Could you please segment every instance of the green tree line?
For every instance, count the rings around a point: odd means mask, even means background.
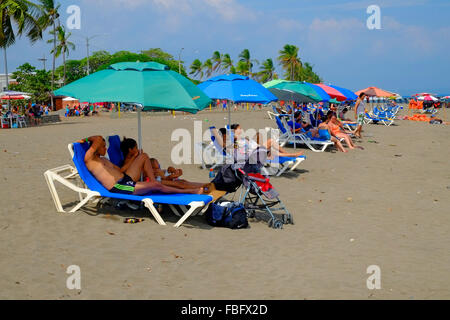
[[[207,59],[203,62],[198,59],[194,60],[191,65],[189,74],[198,79],[202,80],[216,74],[229,73],[238,74],[248,76],[263,83],[280,77],[276,72],[276,66],[272,58],[268,58],[260,63],[258,60],[252,58],[249,49],[244,49],[234,62],[228,53],[223,54],[218,51],[214,51],[211,57]],[[288,80],[295,81],[304,81],[312,83],[320,83],[322,78],[313,71],[313,66],[307,62],[303,63],[299,55],[299,50],[298,46],[286,44],[283,49],[279,51],[279,55],[277,59],[284,72],[283,77]],[[259,65],[259,70],[254,69]]]

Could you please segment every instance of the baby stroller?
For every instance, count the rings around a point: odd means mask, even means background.
[[[223,190],[229,193],[235,193],[242,185],[239,201],[246,209],[248,218],[256,218],[261,215],[265,215],[269,217],[268,222],[269,227],[276,229],[282,229],[284,224],[294,224],[293,218],[279,197],[279,193],[272,186],[268,177],[261,175],[260,171],[266,158],[267,152],[262,148],[258,148],[244,163],[240,162],[224,165],[220,170],[213,182],[218,190]],[[257,158],[256,162],[251,160]]]

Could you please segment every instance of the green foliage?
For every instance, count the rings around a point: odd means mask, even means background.
[[[320,77],[313,71],[313,66],[306,62],[303,67],[300,68],[300,70],[297,70],[298,78],[299,81],[305,81],[311,83],[321,83],[322,81]]]
[[[35,4],[26,0],[1,0],[0,5],[0,12],[2,25],[0,31],[0,47],[7,48],[14,44],[16,40],[16,36],[20,36],[25,34],[30,41],[34,42],[42,38],[42,29],[38,21],[39,7]]]
[[[141,54],[145,54],[146,55],[150,58],[157,58],[165,60],[175,60],[173,56],[170,54],[166,52],[165,52],[160,48],[152,48],[150,49],[141,51]]]
[[[87,74],[85,61],[81,60],[70,60],[66,61],[66,83],[70,83],[86,76]],[[55,73],[57,77],[62,79],[64,76],[64,65],[62,65],[56,69]]]
[[[150,57],[146,54],[141,53],[141,54],[129,52],[130,51],[119,51],[110,56],[107,62],[99,66],[96,71],[105,70],[109,65],[121,62],[134,62],[138,61],[143,62],[148,62],[152,61],[167,65],[169,69],[178,72],[179,70],[179,65],[178,61],[172,60],[166,60],[160,57]],[[183,65],[181,65],[181,74],[187,77],[187,74],[185,70]]]
[[[51,71],[37,70],[36,67],[32,66],[28,63],[25,63],[17,68],[17,69],[13,74],[13,78],[16,79],[17,84],[10,84],[10,90],[26,92],[32,94],[32,100],[39,103],[46,103],[50,101],[51,83]]]
[[[262,63],[260,72],[257,73],[256,76],[258,80],[259,81],[263,83],[273,80],[274,76],[276,76],[275,71],[275,67],[272,59],[269,58]]]
[[[195,77],[200,76],[200,79],[204,78],[203,77],[203,68],[202,63],[199,59],[195,59],[197,60],[194,60],[190,67],[190,75],[192,75]]]

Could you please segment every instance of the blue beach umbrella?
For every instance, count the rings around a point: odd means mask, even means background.
[[[235,103],[256,103],[267,104],[274,101],[278,101],[278,98],[262,85],[246,76],[230,74],[213,77],[197,86],[211,99],[224,99],[232,101]],[[231,113],[230,108],[228,108],[229,114],[228,121],[229,119],[229,128],[231,125]]]
[[[246,76],[231,74],[214,77],[198,85],[198,86],[210,99],[226,99],[238,103],[245,102],[267,104],[273,101],[277,101],[277,97],[274,95],[262,85]]]

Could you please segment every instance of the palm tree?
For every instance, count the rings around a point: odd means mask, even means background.
[[[207,77],[209,78],[213,72],[213,64],[211,60],[212,59],[208,59],[204,62],[203,66],[203,70],[205,71]]]
[[[270,58],[266,60],[262,63],[262,64],[260,72],[258,74],[259,79],[260,77],[261,82],[265,83],[265,82],[273,80],[275,73],[275,67],[272,59]]]
[[[66,58],[69,54],[69,48],[73,50],[75,50],[75,45],[71,42],[67,40],[71,37],[71,33],[66,33],[66,29],[62,26],[58,26],[56,30],[57,45],[55,47],[56,51],[51,50],[53,54],[54,53],[56,58],[57,58],[62,54],[63,57],[64,71],[63,83],[65,86],[66,82]],[[47,41],[52,44],[55,40],[51,39]],[[54,34],[53,30],[52,32],[51,30],[50,34]]]
[[[244,49],[240,54],[239,56],[240,60],[238,61],[245,63],[247,66],[247,74],[244,75],[249,75],[252,73],[252,69],[254,65],[253,63],[259,64],[257,63],[260,63],[256,60],[255,59],[251,59],[250,51],[248,49]]]
[[[42,15],[39,19],[39,23],[43,29],[45,29],[52,25],[53,31],[53,55],[52,68],[51,89],[53,93],[54,87],[54,83],[56,63],[56,42],[57,44],[56,37],[57,33],[56,32],[56,27],[57,29],[56,23],[60,16],[58,11],[60,7],[59,2],[58,4],[53,0],[39,0],[40,7],[43,11]],[[53,110],[53,99],[51,99],[52,107]]]
[[[223,56],[221,55],[219,51],[215,51],[213,54],[212,59],[211,59],[213,63],[213,72],[217,72],[220,71],[222,63]]]
[[[248,76],[249,72],[249,67],[247,63],[243,61],[239,61],[235,69],[237,74],[244,75],[244,76]]]
[[[297,68],[302,67],[302,65],[301,61],[298,56],[298,54],[299,48],[293,45],[286,44],[283,49],[279,51],[280,57],[279,55],[278,60],[284,69],[285,69],[287,77],[292,81],[295,80],[295,76]]]
[[[39,9],[34,3],[26,0],[2,0],[0,3],[0,10],[2,27],[0,31],[0,47],[4,49],[6,84],[8,90],[9,88],[9,84],[7,64],[7,48],[14,44],[17,36],[21,36],[25,33],[32,43],[42,38],[42,30],[37,20]],[[14,25],[17,29],[15,34]]]
[[[195,59],[197,60],[194,60],[190,67],[190,74],[195,76],[193,77],[200,75],[200,80],[202,79],[204,74],[203,71],[203,67],[202,63],[199,59]]]
[[[222,58],[222,68],[223,70],[228,72],[229,73],[233,73],[231,72],[233,67],[233,62],[229,54],[224,54]]]

